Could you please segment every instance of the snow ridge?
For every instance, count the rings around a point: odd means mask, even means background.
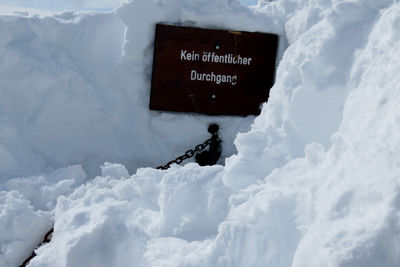
[[[90,48],[85,58],[79,58],[79,47],[72,41],[64,48],[70,56],[65,58],[66,53],[56,53],[62,65],[82,80],[77,86],[65,87],[81,93],[69,93],[98,110],[87,117],[109,122],[102,129],[94,128],[85,140],[94,139],[89,151],[104,152],[110,147],[99,145],[110,125],[114,125],[117,132],[113,148],[123,164],[129,159],[134,161],[135,166],[105,163],[99,176],[85,182],[86,175],[102,158],[94,158],[89,154],[80,160],[86,172],[77,165],[53,174],[51,179],[37,177],[9,179],[17,173],[21,155],[29,159],[21,169],[27,173],[52,169],[76,159],[77,144],[66,145],[63,141],[36,136],[42,143],[28,139],[25,145],[18,142],[31,124],[11,119],[24,117],[22,111],[9,107],[0,99],[0,123],[8,127],[0,127],[0,156],[9,161],[2,169],[6,182],[0,195],[0,221],[10,222],[10,216],[21,218],[23,226],[30,218],[34,225],[47,225],[54,219],[54,236],[52,242],[40,248],[29,266],[252,266],[294,267],[325,266],[355,267],[398,266],[400,262],[400,181],[398,176],[400,165],[400,142],[397,136],[400,126],[399,104],[400,6],[399,1],[347,0],[300,0],[259,1],[258,7],[244,8],[236,1],[137,0],[126,3],[114,13],[93,15],[71,15],[76,19],[60,22],[54,17],[41,19],[1,18],[8,21],[0,30],[13,34],[10,24],[20,31],[18,41],[10,37],[1,37],[0,58],[9,58],[0,68],[11,72],[15,63],[29,78],[25,82],[50,80],[29,76],[35,65],[49,67],[47,54],[36,53],[43,40],[53,35],[45,33],[57,27],[71,28],[71,34],[78,30],[75,41],[86,34],[97,37],[84,42]],[[270,98],[247,132],[238,134],[235,140],[236,154],[226,159],[225,166],[200,167],[193,163],[173,167],[166,171],[143,167],[130,177],[129,170],[146,165],[143,158],[158,154],[158,149],[171,134],[171,124],[191,128],[195,134],[209,118],[186,115],[155,114],[147,111],[144,103],[149,77],[152,25],[157,21],[189,25],[268,31],[280,34],[279,68]],[[96,38],[101,38],[99,24],[116,29],[115,40],[103,40],[111,55],[119,54],[119,59],[99,69],[88,66],[105,47],[96,47]],[[10,235],[0,240],[3,266],[12,266],[24,257],[15,254],[13,248],[24,250],[19,244],[21,237],[12,230]],[[232,127],[225,140],[250,124],[253,118],[236,119],[221,118],[222,129]],[[87,118],[80,118],[77,125],[71,117],[61,115],[66,131],[79,130]],[[36,198],[23,191],[31,183],[39,184],[40,192],[53,191],[52,198],[45,194]],[[43,123],[53,121],[49,114],[56,109],[49,101],[49,112],[34,116],[36,106],[32,107],[31,117]],[[133,117],[134,124],[119,124],[131,114],[125,110],[128,105],[123,96],[128,96],[135,106],[128,109],[142,115]],[[164,150],[182,151],[178,137]],[[97,88],[112,83],[119,93],[113,94]],[[22,54],[34,59],[34,63],[21,64]],[[138,153],[132,156],[123,145],[135,146]],[[135,137],[129,144],[123,137],[132,130]],[[15,92],[26,93],[22,78]],[[132,94],[124,84],[137,84],[136,91]],[[50,148],[66,154],[53,158]],[[71,100],[71,112],[82,107]],[[32,36],[31,26],[44,37]],[[113,71],[112,78],[101,76],[107,71]],[[38,237],[29,236],[29,241],[33,245]],[[66,98],[53,93],[60,103]],[[8,81],[5,77],[0,71],[0,82]],[[45,75],[39,69],[31,75]],[[57,135],[59,128],[48,129]],[[9,47],[18,52],[4,52]],[[98,63],[107,62],[100,56]],[[125,144],[117,143],[120,136]]]

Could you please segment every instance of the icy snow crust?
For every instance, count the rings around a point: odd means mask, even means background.
[[[0,168],[3,178],[0,195],[0,266],[18,266],[55,221],[54,235],[51,243],[40,248],[29,266],[269,266],[276,267],[293,266],[394,267],[400,265],[400,139],[396,136],[400,130],[399,104],[400,100],[400,2],[391,0],[308,0],[260,1],[258,7],[246,8],[233,1],[180,1],[137,0],[123,5],[114,13],[80,15],[69,13],[48,17],[2,16],[0,27]],[[200,167],[194,162],[165,171],[143,167],[130,177],[129,171],[141,166],[153,166],[190,146],[193,140],[205,138],[203,126],[211,120],[217,120],[222,126],[226,142],[252,122],[253,118],[210,118],[194,115],[164,114],[147,110],[152,48],[152,29],[157,21],[207,27],[273,32],[281,35],[281,56],[275,84],[268,102],[247,133],[239,133],[235,140],[237,154],[226,159],[225,166]],[[87,179],[103,159],[125,164],[103,163],[100,175],[94,179]],[[236,151],[226,143],[227,155]],[[36,172],[49,173],[33,177]],[[10,179],[15,176],[27,178]]]

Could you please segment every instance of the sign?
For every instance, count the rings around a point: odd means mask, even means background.
[[[278,36],[274,34],[216,30],[187,27],[183,27],[157,24],[155,34],[152,84],[150,98],[150,109],[155,110],[183,112],[192,112],[213,115],[256,115],[260,113],[260,105],[268,100],[270,89],[274,83],[275,65],[278,41]]]

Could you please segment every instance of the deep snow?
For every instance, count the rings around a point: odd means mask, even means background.
[[[14,266],[20,264],[55,221],[53,241],[37,250],[38,255],[28,266],[293,266],[394,267],[400,265],[400,166],[399,115],[400,2],[391,0],[293,0],[259,1],[258,6],[247,8],[234,1],[137,0],[125,4],[114,12],[103,14],[83,14],[67,13],[46,17],[19,14],[0,17],[0,140],[0,170],[2,178],[0,197],[0,266]],[[268,104],[264,104],[261,115],[255,118],[212,117],[154,112],[147,109],[154,23],[159,21],[215,28],[272,32],[280,34],[279,66]],[[206,125],[212,121],[221,123],[226,161],[223,166],[201,167],[194,163],[173,167],[166,171],[138,167],[154,167],[207,138]],[[102,163],[100,176],[91,179]],[[105,160],[124,164],[103,163]]]

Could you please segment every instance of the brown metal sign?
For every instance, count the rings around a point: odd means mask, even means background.
[[[155,34],[153,69],[152,83],[150,99],[150,109],[157,110],[183,112],[193,112],[214,115],[247,115],[260,113],[260,104],[268,100],[270,89],[274,83],[275,63],[278,41],[278,36],[274,34],[215,30],[157,24]]]

